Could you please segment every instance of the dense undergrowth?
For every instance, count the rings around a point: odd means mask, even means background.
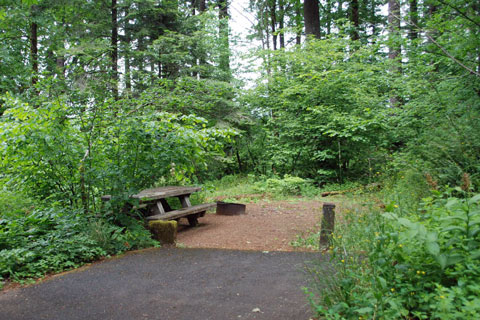
[[[79,210],[69,210],[61,207],[39,208],[30,207],[30,203],[21,203],[21,199],[17,197],[18,202],[12,204],[11,199],[16,196],[4,192],[0,198],[0,209],[2,213],[0,221],[0,288],[6,279],[18,282],[23,282],[42,277],[48,274],[70,269],[101,258],[129,250],[159,245],[156,241],[152,240],[149,233],[138,220],[126,215],[118,215],[115,222],[106,216],[102,217],[91,215],[86,215]]]
[[[333,319],[473,319],[480,315],[479,283],[480,277],[480,195],[469,194],[458,188],[442,193],[435,191],[423,199],[415,206],[411,206],[412,200],[389,202],[382,211],[373,203],[366,206],[353,206],[342,213],[343,221],[338,224],[327,252],[335,272],[322,266],[311,268],[312,282],[307,292],[314,311],[323,318]],[[318,247],[318,234],[313,234],[298,243]]]
[[[315,185],[315,181],[294,176],[286,175],[282,177],[278,176],[258,176],[251,174],[246,175],[228,175],[218,180],[210,181],[205,183],[205,188],[207,191],[206,196],[210,198],[215,198],[220,196],[229,201],[238,201],[235,196],[242,196],[242,199],[247,198],[258,198],[267,197],[271,199],[283,199],[298,196],[309,198],[318,196],[325,191],[333,191],[364,190],[362,184],[355,182],[346,182],[342,184],[332,183],[319,187]]]

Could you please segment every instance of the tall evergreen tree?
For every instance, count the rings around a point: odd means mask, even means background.
[[[321,38],[320,28],[319,5],[318,0],[304,0],[304,11],[305,33],[307,36],[312,35],[316,38]]]

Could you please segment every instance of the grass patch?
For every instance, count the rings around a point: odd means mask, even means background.
[[[284,200],[289,200],[293,197],[300,197],[313,198],[317,196],[321,190],[315,186],[311,180],[286,175],[282,178],[278,177],[271,177],[248,175],[245,176],[233,175],[224,177],[220,180],[205,183],[206,197],[210,199],[215,199],[220,198],[224,201],[229,202],[256,202],[263,199]]]

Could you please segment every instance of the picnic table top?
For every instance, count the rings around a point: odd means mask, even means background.
[[[132,198],[143,199],[155,200],[164,198],[184,195],[188,195],[201,190],[201,187],[193,187],[171,186],[163,187],[154,188],[143,190],[137,194],[132,196]]]

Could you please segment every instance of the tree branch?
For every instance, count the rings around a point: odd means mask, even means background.
[[[406,23],[412,25],[420,31],[424,31],[425,32],[425,36],[434,44],[448,57],[457,64],[472,74],[478,77],[480,77],[480,73],[467,66],[462,62],[456,58],[450,53],[442,46],[431,36],[426,31],[421,28],[416,24],[409,21],[406,21]]]
[[[473,23],[477,26],[480,27],[480,23],[474,20],[468,16],[467,15],[467,14],[463,12],[458,8],[442,0],[437,0],[442,4],[447,6],[454,10],[467,20]]]

